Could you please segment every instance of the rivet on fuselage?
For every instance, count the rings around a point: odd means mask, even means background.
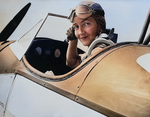
[[[78,100],[78,97],[76,97],[76,100]]]

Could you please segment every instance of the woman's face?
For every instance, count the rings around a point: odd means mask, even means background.
[[[97,24],[94,18],[93,17],[89,17],[85,19],[80,19],[79,17],[75,17],[73,23],[73,29],[74,27],[76,37],[79,39],[84,46],[88,46],[92,43],[95,38],[97,34]]]

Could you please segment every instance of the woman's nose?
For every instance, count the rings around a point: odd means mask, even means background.
[[[79,34],[83,34],[84,32],[84,31],[83,27],[79,27]]]

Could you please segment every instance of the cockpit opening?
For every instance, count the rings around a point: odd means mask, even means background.
[[[66,55],[68,44],[67,42],[66,42],[55,40],[48,38],[42,38],[38,37],[33,41],[31,45],[27,51],[25,55],[26,59],[30,65],[41,72],[45,73],[49,73],[53,75],[61,75],[66,73],[70,71],[71,69],[67,66],[66,65]],[[78,53],[81,54],[85,52],[80,49],[78,49]]]

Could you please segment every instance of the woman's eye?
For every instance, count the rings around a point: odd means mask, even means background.
[[[90,23],[86,23],[83,25],[87,26],[85,25],[90,25]]]
[[[73,26],[74,30],[79,28],[79,26],[74,26],[74,28]]]

